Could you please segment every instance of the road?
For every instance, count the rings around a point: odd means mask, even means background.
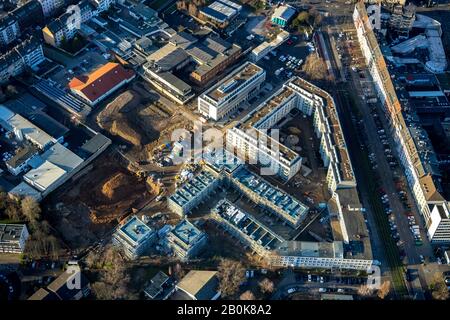
[[[409,282],[408,285],[409,292],[417,299],[424,299],[423,291],[427,286],[422,270],[423,265],[420,265],[420,255],[427,257],[433,262],[433,253],[431,245],[428,241],[423,227],[424,223],[414,204],[409,209],[421,225],[421,233],[424,244],[419,247],[416,246],[413,236],[409,229],[408,220],[404,214],[405,210],[399,198],[394,181],[394,175],[405,176],[400,169],[392,170],[387,161],[384,148],[380,142],[377,128],[371,113],[370,106],[361,99],[365,90],[369,89],[374,90],[373,84],[370,80],[365,83],[363,88],[358,74],[349,69],[347,73],[350,77],[350,81],[347,82],[350,89],[344,89],[341,93],[337,93],[340,97],[348,95],[350,91],[358,103],[358,110],[357,114],[361,116],[362,123],[364,128],[364,144],[370,147],[368,153],[374,152],[377,166],[374,173],[380,177],[381,186],[388,195],[390,208],[392,209],[395,220],[400,237],[404,244],[402,248],[406,254],[405,263],[409,269],[419,269],[419,278]],[[377,230],[377,234],[385,231],[380,230],[380,224],[374,223],[373,212],[367,215],[369,230]],[[380,255],[382,260],[383,251],[392,256],[393,253],[388,253],[389,250],[379,250],[378,245],[374,245],[374,256]],[[329,30],[330,36],[344,30],[340,27],[339,23],[335,23],[333,28]],[[383,249],[383,245],[378,236],[372,232],[371,238],[373,243],[379,243]],[[361,190],[363,203],[370,203],[370,198],[373,194],[367,197],[367,193]],[[351,18],[349,14],[347,18],[341,16],[339,20],[343,23],[351,22]],[[382,115],[381,118],[386,132],[389,133],[386,119]],[[389,137],[389,142],[391,145],[391,150],[395,150],[393,140]],[[410,190],[406,190],[408,195],[408,199],[413,199]],[[368,72],[365,68],[365,78],[370,79]],[[352,29],[352,24],[348,25],[345,30]],[[390,227],[384,222],[383,224],[388,228]],[[381,104],[378,108],[381,112]]]

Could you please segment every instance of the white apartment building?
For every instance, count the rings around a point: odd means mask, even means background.
[[[18,37],[20,36],[20,29],[18,21],[13,16],[9,15],[2,19],[0,26],[0,46],[6,46],[12,42]]]
[[[65,2],[64,0],[39,0],[37,1],[41,4],[43,12],[45,17],[48,17],[54,14],[56,11],[64,6]]]
[[[297,153],[267,135],[265,130],[272,128],[275,124],[287,116],[289,112],[295,108],[299,109],[305,115],[312,116],[316,135],[321,138],[320,151],[325,165],[328,169],[327,178],[329,189],[333,191],[338,188],[357,186],[354,176],[337,112],[333,100],[329,94],[315,86],[299,78],[295,77],[285,83],[281,89],[276,92],[246,117],[235,127],[227,131],[227,148],[246,160],[256,163],[268,168],[283,179],[288,180],[294,176],[301,168],[301,158]]]
[[[371,25],[364,3],[360,2],[356,4],[353,16],[359,42],[361,48],[376,88],[378,96],[383,104],[385,114],[390,122],[391,132],[396,143],[396,149],[399,155],[408,183],[413,195],[418,208],[424,218],[428,237],[433,242],[450,242],[450,230],[448,227],[448,203],[441,195],[430,173],[426,170],[408,126],[402,114],[401,105],[399,101],[387,67]]]
[[[27,238],[28,240],[29,234],[26,225],[22,224],[0,224],[0,253],[22,253],[25,248]]]
[[[256,95],[265,79],[266,73],[264,69],[252,63],[246,62],[221,81],[203,93],[198,99],[198,111],[206,117],[216,121],[233,112],[241,105],[249,99]]]
[[[117,246],[121,247],[128,258],[134,259],[142,255],[149,249],[150,245],[154,243],[156,239],[157,235],[156,231],[149,227],[146,223],[136,216],[132,216],[121,225],[119,225],[116,231],[113,235],[112,242]]]

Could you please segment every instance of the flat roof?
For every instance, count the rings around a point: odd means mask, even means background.
[[[273,18],[277,18],[282,19],[287,21],[292,18],[296,11],[294,8],[288,5],[284,5],[276,8],[272,16],[272,20]]]
[[[11,190],[10,189],[9,193],[20,197],[26,197],[28,196],[33,198],[38,201],[41,199],[41,193],[37,190],[28,184],[24,181],[23,181],[15,187]]]
[[[7,164],[13,168],[16,168],[21,165],[28,160],[33,156],[37,154],[37,148],[30,144],[24,144],[22,147],[17,150],[13,157],[6,162]]]
[[[217,150],[212,151],[203,153],[203,160],[211,167],[216,171],[220,172],[224,170],[229,173],[234,172],[243,162],[237,157],[232,153],[222,148]]]
[[[45,152],[40,156],[44,161],[48,161],[56,165],[61,168],[66,172],[70,172],[76,168],[83,163],[83,159],[82,159],[74,153],[59,143],[57,143],[52,146]]]
[[[42,130],[20,115],[16,114],[11,118],[9,119],[8,123],[14,128],[21,131],[24,136],[32,142],[36,144],[41,148],[42,148],[49,144],[55,142],[54,138]]]
[[[285,240],[253,216],[239,208],[234,204],[227,200],[221,200],[216,206],[213,211],[222,217],[225,221],[239,230],[242,234],[242,236],[264,248],[267,250],[272,250],[279,246],[284,241]]]
[[[66,171],[46,160],[42,165],[35,169],[30,170],[29,172],[24,175],[25,178],[31,181],[39,186],[45,190],[58,181],[66,174]]]
[[[248,170],[244,167],[242,167],[233,174],[233,178],[237,180],[247,188],[262,198],[271,203],[282,212],[289,217],[289,220],[293,220],[296,222],[307,214],[309,208],[304,204],[292,196],[272,185],[261,177],[258,176]]]
[[[169,199],[174,202],[181,207],[182,207],[192,200],[194,197],[200,193],[216,180],[216,179],[210,172],[206,171],[202,171],[191,180],[186,183],[181,187],[176,190],[175,193],[170,196]]]
[[[344,258],[344,249],[342,241],[326,242],[317,242],[295,241],[285,241],[276,249],[277,253],[282,256],[312,257],[321,258]]]
[[[229,75],[203,93],[202,96],[206,96],[214,101],[218,101],[224,98],[240,87],[246,84],[248,80],[257,74],[265,72],[262,68],[250,62],[246,62],[237,68]]]
[[[20,238],[22,233],[23,229],[26,228],[25,224],[0,224],[0,244],[10,243],[19,241]]]
[[[149,226],[142,221],[136,216],[133,216],[133,217],[127,220],[123,225],[119,227],[120,232],[121,232],[134,242],[136,243],[140,243],[142,241],[146,239],[147,235],[153,232],[154,232]]]
[[[185,244],[189,246],[194,244],[198,242],[201,238],[205,236],[205,233],[200,230],[193,224],[186,219],[184,219],[174,227],[170,232],[173,235],[180,240]]]
[[[177,285],[178,288],[185,292],[186,292],[200,300],[206,299],[210,300],[216,293],[218,283],[216,275],[217,275],[217,271],[196,270],[191,270]]]

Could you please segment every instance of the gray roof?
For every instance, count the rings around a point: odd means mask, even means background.
[[[37,190],[32,187],[28,184],[26,182],[22,181],[20,184],[13,188],[9,191],[9,194],[15,195],[21,197],[26,197],[28,196],[33,198],[38,201],[41,199],[41,193]]]
[[[183,49],[196,42],[197,42],[197,38],[196,38],[190,34],[183,31],[184,32],[180,32],[170,38],[169,42],[179,47],[183,48]]]
[[[7,165],[8,165],[13,168],[16,168],[28,160],[37,153],[37,148],[30,144],[25,144],[20,148],[18,149],[12,158],[7,161]]]
[[[215,296],[218,291],[218,286],[217,271],[192,270],[176,285],[179,289],[193,296],[198,300],[211,300]]]
[[[21,235],[24,228],[26,228],[25,224],[0,224],[0,243],[4,243],[13,242],[19,241]]]
[[[102,134],[98,132],[95,136],[83,144],[80,149],[83,152],[87,153],[88,155],[89,156],[95,153],[105,145],[109,145],[111,142],[111,140]]]
[[[70,172],[78,167],[82,162],[83,164],[83,159],[82,159],[74,153],[59,143],[56,143],[40,156],[44,161],[48,161],[56,165],[61,168],[66,172]]]

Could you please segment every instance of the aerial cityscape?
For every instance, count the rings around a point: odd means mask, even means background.
[[[241,301],[310,300],[427,300],[450,300],[450,73],[447,56],[450,51],[450,1],[444,0],[6,0],[0,2],[0,207],[0,301],[51,300]],[[188,302],[179,313],[207,316],[217,310],[189,308]],[[252,315],[270,314],[269,309],[253,308]]]

